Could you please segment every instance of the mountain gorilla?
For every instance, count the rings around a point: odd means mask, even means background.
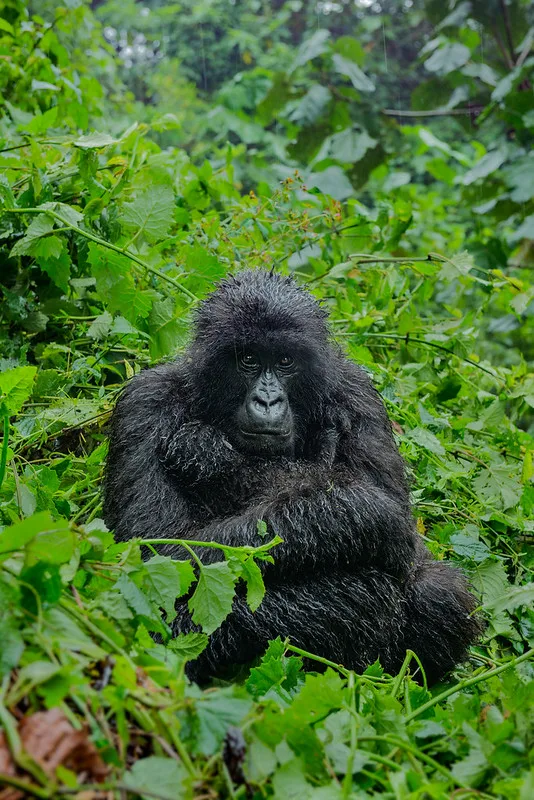
[[[267,593],[259,609],[252,614],[239,590],[231,614],[211,637],[207,650],[190,666],[189,675],[202,682],[261,656],[271,638],[288,636],[294,645],[359,671],[378,658],[389,673],[398,669],[408,647],[419,655],[430,682],[439,679],[465,657],[467,646],[475,640],[481,627],[473,612],[476,604],[462,575],[448,564],[432,560],[414,528],[403,467],[382,402],[364,371],[346,358],[330,340],[324,309],[290,278],[261,271],[245,271],[222,282],[198,309],[194,337],[183,358],[142,372],[126,388],[113,414],[104,501],[105,519],[120,541],[134,537],[185,538],[232,545],[261,545],[257,522],[264,519],[270,534],[279,534],[284,541],[273,550],[274,564],[260,562]],[[185,601],[178,600],[174,632],[194,630]],[[221,552],[212,548],[197,548],[204,563],[221,559]],[[159,551],[182,558],[188,555],[170,544]]]

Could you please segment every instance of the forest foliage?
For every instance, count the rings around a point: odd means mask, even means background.
[[[0,798],[292,798],[499,798],[525,800],[534,796],[533,744],[534,338],[534,13],[527,0],[321,3],[206,0],[97,2],[0,0],[0,681]],[[368,371],[382,394],[410,472],[417,527],[436,559],[450,559],[467,571],[488,624],[483,638],[449,681],[431,689],[413,679],[418,664],[409,652],[399,676],[386,676],[377,662],[362,675],[317,660],[318,673],[304,673],[299,649],[277,639],[242,682],[202,690],[184,679],[184,668],[230,611],[236,584],[245,580],[251,609],[260,604],[264,589],[256,560],[277,555],[268,529],[263,547],[227,549],[225,562],[201,569],[157,555],[143,562],[138,541],[116,544],[102,522],[100,491],[109,417],[121,385],[144,367],[178,353],[187,341],[190,312],[221,276],[246,266],[291,272],[329,307],[334,338]],[[191,610],[203,633],[169,637],[175,598],[190,593]]]

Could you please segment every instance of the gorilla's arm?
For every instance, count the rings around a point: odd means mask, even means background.
[[[183,538],[218,542],[229,546],[258,545],[264,543],[256,530],[259,518],[265,520],[270,533],[278,533],[285,542],[274,550],[275,565],[265,567],[272,575],[294,577],[302,574],[376,564],[392,575],[406,575],[413,560],[415,536],[403,479],[395,471],[401,463],[384,416],[364,416],[343,411],[343,429],[327,436],[330,448],[335,438],[335,464],[299,462],[293,466],[256,461],[251,473],[250,461],[229,447],[221,433],[210,426],[186,421],[179,367],[168,365],[143,372],[132,381],[119,400],[113,418],[104,495],[104,513],[107,524],[114,528],[119,541],[134,537]],[[229,477],[261,488],[243,512],[201,525],[192,518],[189,498],[181,487],[208,482],[215,492],[229,485]],[[220,558],[220,551],[202,547],[201,555],[205,563]],[[178,555],[171,545],[164,551]]]
[[[257,520],[264,519],[270,534],[277,534],[285,541],[273,550],[275,565],[266,569],[278,578],[296,579],[299,575],[328,572],[336,568],[347,569],[376,564],[388,574],[402,576],[407,574],[414,559],[415,549],[414,525],[408,509],[362,473],[356,476],[340,469],[318,470],[308,465],[295,469],[293,475],[281,472],[277,485],[271,486],[268,498],[261,499],[239,515],[214,521],[195,533],[195,538],[204,541],[216,541],[229,546],[260,545],[262,541],[257,531]],[[220,553],[203,548],[199,554],[205,562],[220,559]],[[269,484],[269,470],[264,479]]]

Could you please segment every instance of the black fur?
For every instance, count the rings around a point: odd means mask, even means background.
[[[415,530],[403,467],[382,401],[363,370],[349,361],[329,339],[325,312],[313,297],[289,278],[260,271],[247,271],[223,282],[199,308],[193,341],[182,359],[141,372],[125,389],[113,416],[105,489],[104,517],[120,541],[136,536],[214,540],[230,545],[260,545],[256,521],[264,519],[271,534],[278,533],[285,542],[274,550],[275,565],[262,564],[267,592],[261,607],[253,614],[239,593],[232,614],[211,637],[208,648],[192,666],[190,674],[200,681],[224,673],[228,666],[247,663],[263,652],[269,639],[288,636],[295,645],[360,671],[378,657],[387,671],[397,670],[408,648],[418,652],[430,681],[439,679],[463,659],[481,627],[473,612],[476,604],[462,575],[450,565],[432,560]],[[235,419],[247,391],[246,379],[237,367],[238,354],[256,346],[275,358],[290,352],[299,368],[283,382],[292,414],[294,436],[291,454],[252,454],[239,444]],[[179,602],[175,633],[194,629],[185,604]],[[204,547],[199,554],[204,561],[220,559],[220,552]],[[160,551],[183,558],[177,547],[163,546]]]

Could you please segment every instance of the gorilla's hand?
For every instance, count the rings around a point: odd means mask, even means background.
[[[160,458],[168,471],[187,485],[192,486],[206,484],[216,479],[233,473],[242,465],[243,457],[236,451],[220,431],[213,427],[199,422],[189,422],[182,425],[173,435],[162,442],[161,447]]]
[[[336,459],[339,444],[343,437],[349,433],[351,428],[350,418],[347,412],[341,408],[334,410],[329,410],[325,415],[324,424],[319,438],[318,447],[317,462],[326,467],[332,467]]]

